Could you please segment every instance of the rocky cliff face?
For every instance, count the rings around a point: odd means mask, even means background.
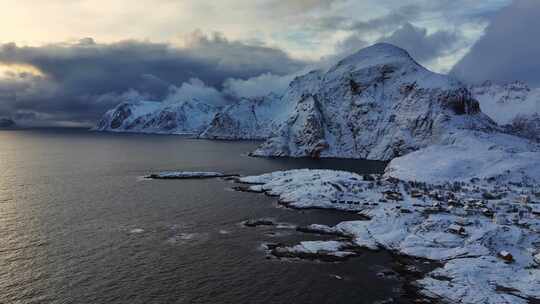
[[[349,56],[327,71],[313,72],[295,80],[283,98],[293,109],[277,134],[271,137],[252,154],[259,156],[288,156],[337,157],[388,160],[422,148],[439,141],[443,135],[460,129],[468,129],[490,131],[498,128],[494,122],[481,112],[478,103],[463,84],[447,76],[434,73],[427,70],[414,61],[404,50],[388,44],[377,44]]]

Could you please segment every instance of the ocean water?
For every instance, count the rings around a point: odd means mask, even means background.
[[[279,222],[301,225],[315,223],[330,224],[356,219],[356,215],[318,210],[297,211],[277,206],[274,198],[258,194],[230,191],[231,182],[219,179],[191,180],[146,180],[141,177],[148,173],[164,170],[222,171],[227,173],[254,174],[293,168],[333,168],[365,173],[381,172],[385,165],[380,162],[341,160],[269,159],[248,157],[245,153],[256,148],[256,142],[204,141],[171,136],[93,133],[85,130],[63,129],[38,129],[34,130],[0,131],[0,303],[304,303],[371,303],[400,295],[401,280],[378,277],[377,273],[393,264],[393,257],[387,252],[366,252],[359,257],[340,263],[280,260],[268,257],[261,247],[264,242],[295,243],[302,240],[329,238],[303,234],[292,229],[271,227],[247,228],[239,224],[244,220],[269,216]]]

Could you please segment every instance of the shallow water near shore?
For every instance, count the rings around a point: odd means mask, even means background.
[[[399,296],[402,284],[399,280],[380,277],[377,273],[394,265],[394,259],[388,252],[365,252],[359,257],[338,263],[269,259],[261,246],[265,242],[295,243],[304,240],[330,238],[297,232],[289,227],[244,227],[241,222],[248,219],[271,218],[278,222],[294,225],[321,224],[333,225],[341,221],[359,219],[356,215],[339,212],[316,210],[297,211],[277,206],[276,199],[253,193],[243,193],[230,190],[232,183],[221,179],[187,180],[144,180],[141,176],[163,170],[210,171],[245,175],[297,168],[326,168],[347,170],[362,173],[377,173],[383,171],[384,163],[367,161],[251,158],[245,155],[259,143],[195,140],[172,136],[94,133],[83,130],[55,129],[0,131],[0,303],[369,303]]]

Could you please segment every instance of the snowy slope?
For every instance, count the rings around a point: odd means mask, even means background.
[[[273,131],[285,120],[278,114],[287,112],[286,106],[277,95],[271,94],[265,97],[245,99],[245,98],[226,107],[215,115],[206,129],[200,136],[201,138],[218,139],[245,139],[260,140],[268,138]]]
[[[492,83],[488,81],[481,85],[473,86],[470,89],[474,98],[480,102],[482,111],[492,118],[500,125],[504,125],[507,131],[516,135],[538,141],[540,141],[540,88],[530,88],[525,84],[521,82],[515,82],[501,85]]]
[[[442,142],[392,160],[386,168],[386,175],[403,180],[436,183],[434,182],[468,181],[474,178],[496,178],[516,182],[535,180],[536,183],[540,183],[540,146],[519,137],[501,133],[493,133],[489,134],[471,131],[463,131],[449,136]]]
[[[251,139],[260,140],[268,138],[272,132],[276,130],[287,117],[282,114],[290,111],[280,97],[274,94],[269,94],[268,96],[255,98],[244,98],[231,102],[227,105],[216,105],[196,99],[179,102],[156,102],[146,101],[121,103],[115,108],[107,112],[98,123],[95,129],[99,131],[174,134],[188,135],[194,137],[214,139]]]
[[[473,99],[466,87],[456,80],[427,70],[414,61],[406,51],[388,44],[377,44],[360,51],[344,59],[327,71],[312,72],[295,80],[283,98],[295,106],[276,136],[275,135],[252,154],[259,156],[294,156],[360,158],[388,160],[408,153],[438,142],[445,134],[462,129],[471,129],[491,131],[498,128],[495,123],[480,111],[478,103]]]
[[[522,82],[516,82],[505,84],[495,84],[488,81],[482,84],[470,87],[473,97],[479,101],[482,111],[488,115],[500,125],[504,125],[511,124],[513,119],[520,114],[527,114],[540,113],[540,88],[532,89]]]

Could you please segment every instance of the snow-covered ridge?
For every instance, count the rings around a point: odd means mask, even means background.
[[[183,102],[175,103],[154,102],[150,101],[127,102],[119,104],[116,108],[108,111],[98,123],[95,130],[101,131],[124,132],[178,134],[196,136],[205,130],[215,115],[221,107],[195,99],[191,99]]]
[[[273,130],[279,127],[283,120],[278,113],[286,113],[286,104],[283,103],[280,97],[274,94],[271,94],[265,97],[253,98],[248,99],[244,98],[239,101],[227,106],[222,110],[215,114],[209,125],[199,136],[200,138],[217,139],[235,139],[258,140],[263,140],[269,137]]]
[[[265,97],[249,98],[243,98],[226,105],[218,105],[195,99],[174,103],[146,101],[126,102],[120,104],[106,113],[98,123],[94,130],[100,131],[169,134],[175,134],[201,138],[216,139],[240,139],[263,140],[270,136],[272,131],[278,128],[284,118],[280,113],[286,113],[285,105],[277,95],[271,94]]]

